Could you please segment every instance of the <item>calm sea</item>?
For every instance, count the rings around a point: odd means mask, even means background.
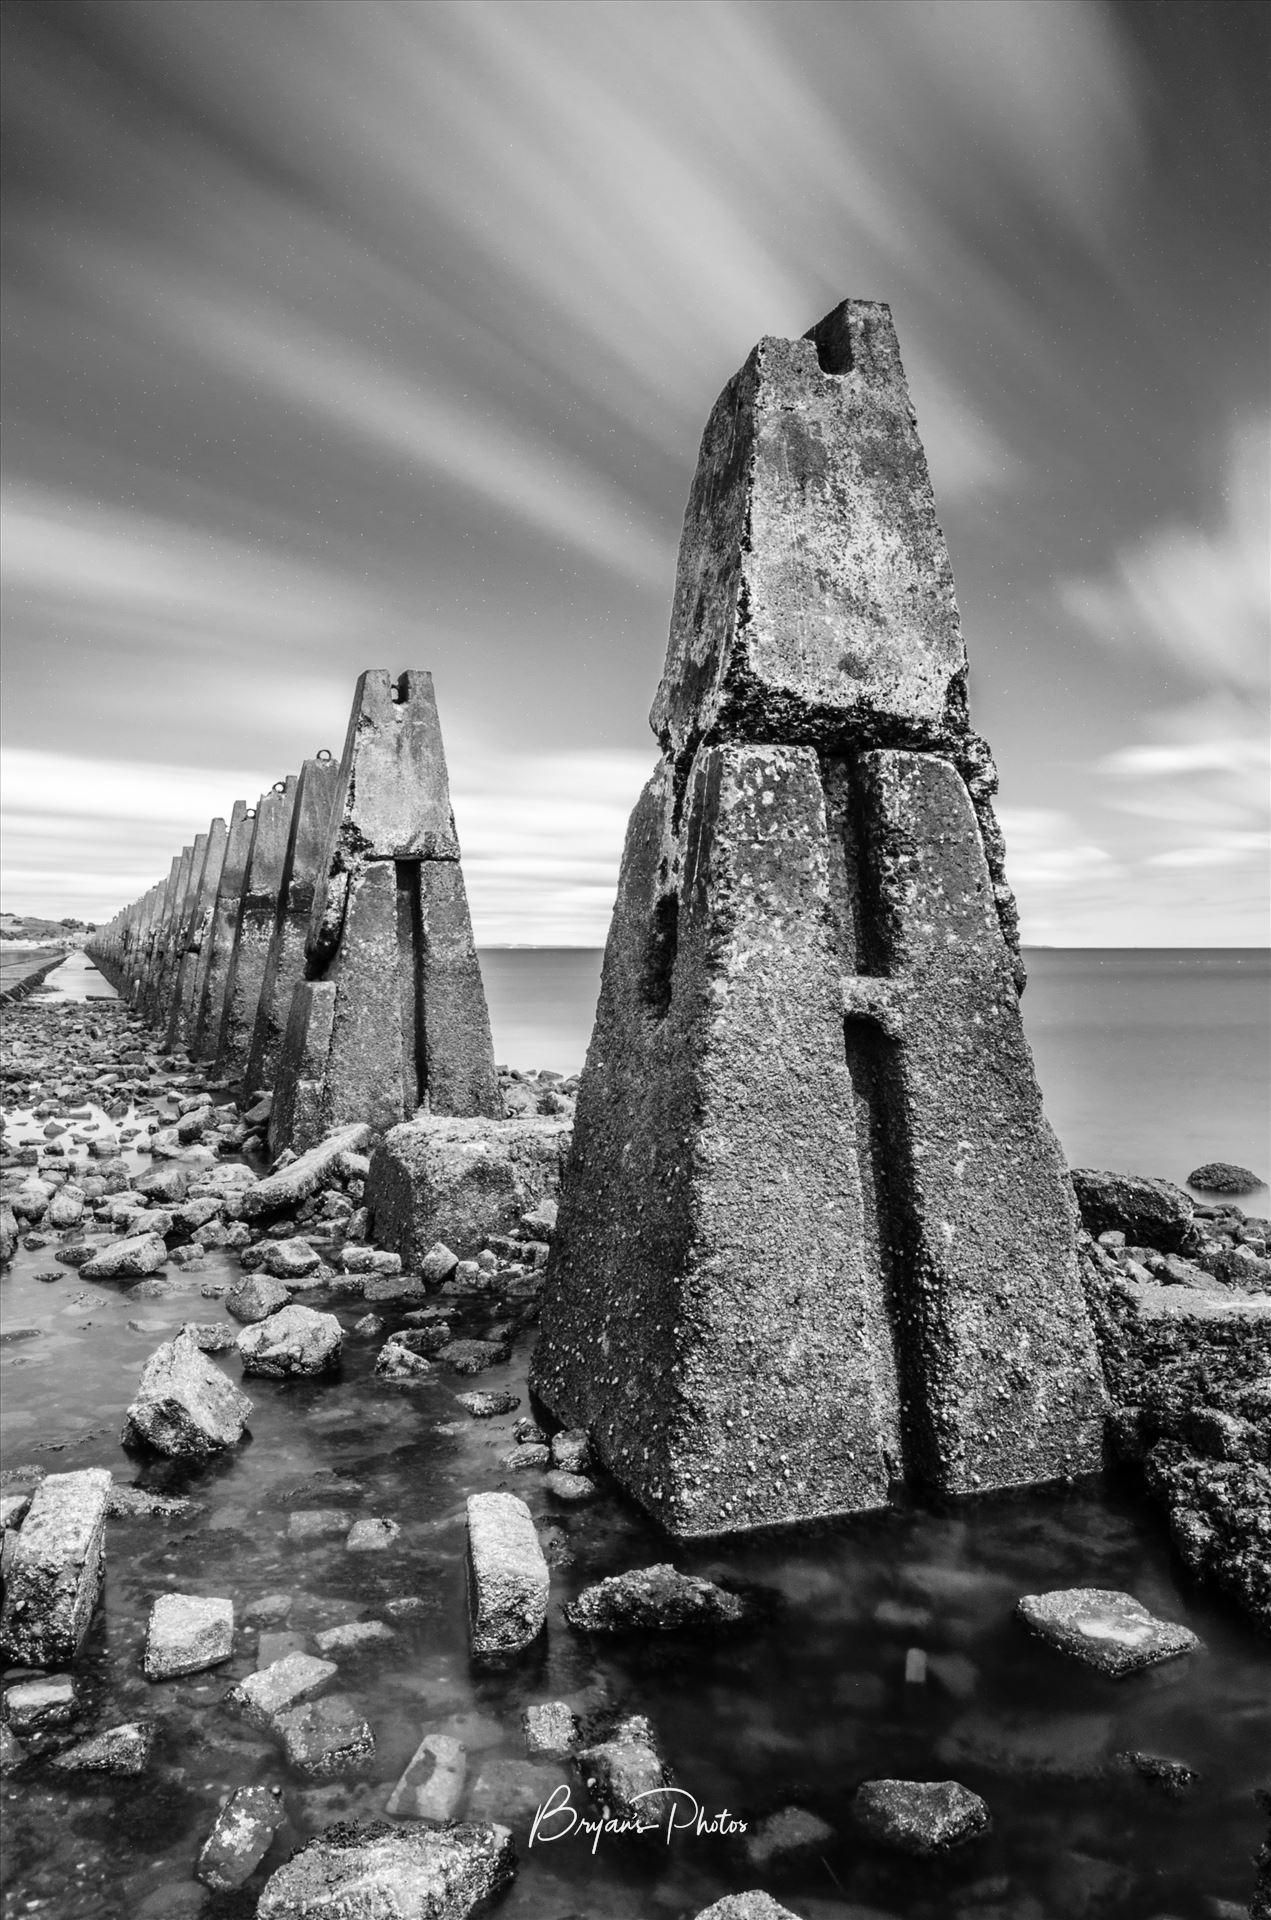
[[[1180,1181],[1203,1160],[1232,1160],[1267,1176],[1271,1169],[1271,952],[1264,949],[1032,949],[1026,952],[1029,977],[1023,1012],[1049,1114],[1072,1164],[1149,1173]],[[593,949],[487,948],[480,953],[499,1060],[519,1066],[578,1070],[585,1056],[600,979],[601,952]],[[1266,1211],[1256,1196],[1245,1208]]]

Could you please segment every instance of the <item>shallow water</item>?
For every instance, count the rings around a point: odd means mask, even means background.
[[[144,1358],[186,1319],[224,1317],[199,1288],[237,1278],[237,1261],[213,1252],[171,1298],[135,1302],[23,1248],[0,1284],[4,1328],[39,1328],[38,1335],[0,1346],[7,1465],[31,1459],[53,1471],[102,1464],[123,1481],[194,1498],[185,1518],[111,1520],[105,1595],[79,1670],[96,1725],[153,1714],[163,1727],[153,1779],[71,1787],[19,1780],[6,1786],[9,1868],[4,1913],[42,1912],[73,1920],[137,1912],[146,1893],[186,1885],[221,1796],[238,1784],[283,1780],[290,1820],[267,1864],[335,1817],[377,1813],[424,1732],[454,1732],[470,1751],[468,1814],[509,1819],[522,1843],[521,1872],[500,1913],[519,1920],[690,1915],[728,1890],[764,1884],[807,1920],[860,1920],[860,1907],[901,1920],[944,1920],[949,1914],[1203,1920],[1210,1899],[1247,1900],[1262,1822],[1252,1797],[1271,1749],[1271,1649],[1221,1603],[1192,1586],[1170,1552],[1159,1514],[1117,1480],[859,1518],[809,1532],[675,1547],[613,1492],[584,1509],[559,1509],[536,1473],[501,1469],[515,1415],[478,1423],[455,1404],[456,1390],[508,1386],[522,1396],[532,1331],[519,1335],[511,1364],[470,1381],[439,1373],[420,1388],[382,1385],[370,1371],[383,1336],[354,1335],[364,1302],[307,1292],[304,1301],[336,1312],[347,1332],[341,1376],[312,1384],[251,1380],[251,1441],[202,1470],[128,1457],[116,1435]],[[793,1803],[820,1813],[837,1835],[809,1865],[785,1877],[748,1868],[733,1842],[683,1832],[673,1840],[567,1837],[526,1850],[530,1813],[566,1776],[525,1758],[518,1718],[527,1702],[562,1696],[583,1713],[647,1713],[681,1787],[711,1817],[725,1809],[748,1822]],[[252,1669],[267,1595],[294,1595],[285,1627],[309,1632],[349,1617],[393,1618],[385,1603],[411,1595],[423,1604],[387,1646],[340,1660],[340,1681],[374,1726],[377,1750],[369,1782],[319,1787],[287,1772],[274,1746],[223,1707],[227,1686]],[[470,1491],[511,1488],[573,1563],[555,1568],[550,1626],[542,1644],[503,1673],[472,1671],[466,1652],[463,1501]],[[754,1592],[758,1623],[714,1642],[651,1638],[607,1645],[580,1639],[561,1620],[560,1605],[592,1578],[665,1558]],[[1020,1593],[1080,1583],[1122,1588],[1201,1634],[1205,1651],[1124,1682],[1097,1677],[1032,1640],[1011,1619]],[[990,1802],[993,1833],[943,1863],[899,1865],[852,1837],[844,1809],[859,1780],[880,1775],[961,1779]],[[139,1665],[148,1607],[163,1590],[232,1597],[239,1629],[233,1662],[214,1672],[152,1686]],[[312,1506],[393,1518],[403,1530],[388,1552],[350,1554],[339,1539],[298,1546],[287,1538],[288,1514]],[[1186,1760],[1203,1778],[1182,1802],[1105,1771],[1108,1755],[1134,1747]],[[478,1333],[497,1309],[476,1295],[456,1304],[457,1330]],[[206,1919],[251,1913],[249,1894],[207,1898]],[[908,1649],[929,1655],[926,1683],[904,1680]],[[391,1331],[401,1312],[378,1308]]]

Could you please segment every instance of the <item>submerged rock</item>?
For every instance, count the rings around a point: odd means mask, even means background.
[[[699,1576],[682,1574],[666,1563],[609,1577],[584,1590],[564,1608],[566,1621],[577,1629],[595,1632],[615,1632],[637,1630],[672,1630],[733,1625],[743,1619],[746,1607],[739,1597]]]
[[[69,1674],[24,1680],[5,1689],[3,1698],[4,1720],[14,1735],[28,1736],[65,1723],[74,1717],[78,1703],[74,1682]]]
[[[269,1726],[276,1715],[295,1707],[314,1694],[336,1676],[338,1669],[335,1663],[300,1652],[291,1652],[247,1677],[231,1690],[227,1698],[252,1724],[263,1728]]]
[[[143,1667],[147,1678],[155,1682],[200,1671],[225,1662],[233,1652],[234,1606],[230,1599],[166,1593],[155,1600],[148,1623]]]
[[[637,1821],[643,1829],[653,1829],[672,1816],[675,1805],[674,1795],[662,1790],[671,1787],[671,1774],[656,1748],[654,1732],[645,1716],[632,1716],[620,1723],[610,1738],[581,1751],[576,1758],[579,1771],[591,1801],[597,1807],[618,1818]]]
[[[513,1654],[530,1645],[545,1625],[550,1576],[528,1507],[516,1496],[499,1491],[472,1495],[467,1502],[470,1647],[478,1659]]]
[[[765,1892],[756,1890],[726,1896],[697,1914],[696,1920],[798,1920],[791,1910],[781,1905]]]
[[[1194,1633],[1177,1623],[1157,1619],[1133,1596],[1112,1590],[1078,1588],[1020,1597],[1016,1612],[1030,1630],[1055,1648],[1112,1677],[1120,1677],[1199,1649],[1202,1643]]]
[[[424,1827],[394,1828],[383,1822],[336,1825],[307,1844],[269,1878],[257,1908],[257,1920],[381,1920],[465,1920],[509,1883],[516,1869],[510,1831],[494,1824],[458,1824],[444,1828]]]
[[[265,1857],[286,1816],[279,1787],[251,1786],[237,1789],[225,1804],[199,1855],[196,1871],[198,1878],[215,1891],[228,1892],[240,1887]]]
[[[145,1364],[136,1396],[127,1410],[121,1437],[124,1446],[144,1445],[172,1457],[201,1458],[239,1442],[253,1402],[204,1356],[192,1339],[181,1336],[159,1347]]]
[[[852,1800],[852,1814],[856,1823],[879,1844],[920,1858],[949,1851],[985,1833],[991,1825],[990,1810],[982,1798],[956,1781],[920,1782],[882,1778],[862,1784]]]
[[[245,1373],[278,1378],[293,1376],[309,1377],[333,1370],[338,1365],[344,1333],[336,1316],[291,1304],[266,1319],[243,1329],[236,1340]]]
[[[467,1773],[466,1751],[458,1739],[440,1734],[429,1734],[423,1738],[390,1796],[386,1809],[391,1818],[445,1821],[453,1816],[462,1797]]]
[[[312,1777],[324,1779],[354,1775],[366,1771],[374,1757],[375,1743],[373,1731],[353,1699],[343,1695],[334,1694],[273,1715],[272,1729],[282,1739],[289,1764]]]
[[[1186,1176],[1188,1184],[1201,1191],[1230,1195],[1241,1195],[1253,1192],[1266,1184],[1250,1169],[1231,1163],[1205,1163]]]
[[[527,1753],[532,1757],[565,1758],[575,1753],[579,1743],[579,1725],[573,1710],[562,1700],[529,1705],[521,1716]]]
[[[148,1765],[155,1738],[155,1726],[149,1721],[137,1721],[119,1725],[80,1743],[56,1756],[51,1763],[54,1768],[68,1772],[100,1772],[118,1776],[134,1776],[143,1773]]]
[[[746,1838],[744,1848],[747,1860],[756,1870],[767,1871],[776,1860],[784,1865],[822,1853],[834,1840],[834,1829],[815,1814],[801,1807],[787,1807],[764,1818]]]
[[[86,1636],[102,1582],[105,1523],[113,1479],[108,1470],[96,1468],[44,1477],[35,1492],[6,1564],[3,1611],[0,1615],[0,1645],[6,1658],[18,1664],[41,1667],[67,1665],[77,1656]]]

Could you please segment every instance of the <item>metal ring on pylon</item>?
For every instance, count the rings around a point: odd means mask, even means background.
[[[285,793],[286,789],[286,781],[280,781],[274,783],[272,791],[276,793]]]
[[[315,756],[319,762],[330,762],[333,758],[332,752],[326,749],[320,749]]]
[[[245,810],[244,819],[255,819],[257,816],[257,808],[249,808]]]

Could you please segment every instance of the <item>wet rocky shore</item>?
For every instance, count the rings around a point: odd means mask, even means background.
[[[2,1742],[10,1860],[4,1912],[169,1920],[255,1914],[466,1915],[493,1901],[508,1916],[741,1920],[1049,1920],[1225,1920],[1270,1909],[1256,1882],[1271,1673],[1271,1275],[1265,1219],[1157,1182],[1079,1173],[1082,1270],[1111,1396],[1116,1464],[1100,1482],[873,1516],[784,1538],[669,1546],[595,1468],[585,1433],[553,1430],[524,1387],[555,1214],[546,1202],[478,1248],[433,1245],[414,1266],[367,1236],[368,1129],[345,1127],[310,1153],[264,1164],[261,1110],[172,1053],[118,1003],[44,1005],[36,999],[6,1013],[0,1305],[10,1427],[3,1477],[6,1664]],[[555,1075],[501,1075],[507,1112],[570,1118],[574,1083]]]

